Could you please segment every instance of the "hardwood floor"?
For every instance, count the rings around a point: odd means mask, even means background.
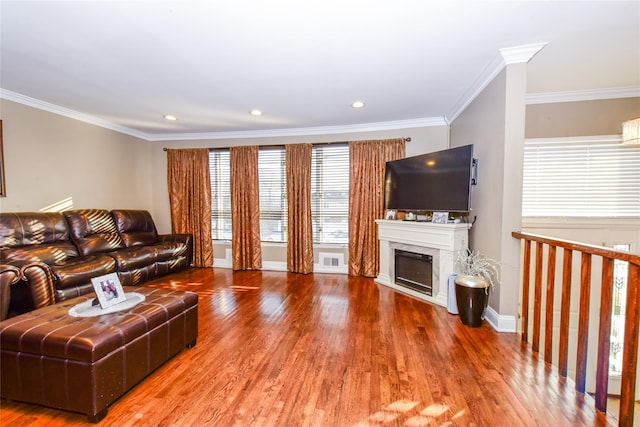
[[[519,335],[498,333],[485,323],[481,328],[468,328],[442,307],[434,306],[377,285],[370,279],[327,274],[301,275],[276,272],[233,272],[223,269],[193,269],[146,284],[194,291],[199,294],[199,335],[196,347],[181,352],[127,393],[110,408],[107,417],[98,425],[139,426],[389,426],[452,425],[467,426],[600,426],[613,422],[594,412],[592,397],[575,394],[572,384],[559,382],[557,376],[520,343]],[[85,425],[85,416],[11,401],[1,400],[0,426],[54,426]]]

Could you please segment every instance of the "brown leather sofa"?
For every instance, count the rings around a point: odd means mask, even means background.
[[[116,272],[123,286],[137,285],[153,278],[168,274],[190,266],[192,261],[192,236],[188,234],[173,234],[159,235],[149,212],[142,210],[126,210],[80,209],[60,213],[20,212],[0,213],[0,259],[2,263],[25,269],[22,282],[11,286],[11,305],[14,313],[25,312],[51,303],[47,294],[47,279],[51,282],[55,302],[94,292],[91,278]]]

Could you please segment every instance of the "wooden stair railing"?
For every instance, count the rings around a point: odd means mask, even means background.
[[[602,257],[601,293],[596,369],[595,407],[602,413],[606,413],[607,406],[613,285],[613,266],[615,260],[627,261],[628,267],[626,305],[624,329],[619,422],[620,426],[633,426],[640,311],[640,255],[592,245],[521,232],[512,232],[512,236],[523,241],[522,310],[522,341],[529,342],[529,305],[531,281],[533,276],[533,320],[531,342],[533,352],[539,352],[540,339],[543,283],[543,247],[547,245],[547,269],[545,290],[544,347],[544,362],[552,363],[552,346],[556,258],[556,248],[563,248],[563,264],[562,268],[558,360],[558,374],[566,379],[567,373],[569,326],[569,311],[571,296],[572,259],[573,252],[579,252],[581,261],[580,274],[578,329],[575,387],[578,392],[585,393],[589,320],[589,306],[591,287],[592,256]],[[532,242],[536,258],[532,261]]]

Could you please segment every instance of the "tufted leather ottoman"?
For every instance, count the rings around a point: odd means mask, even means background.
[[[85,318],[72,317],[67,314],[70,307],[94,297],[91,294],[42,308],[0,322],[0,397],[87,414],[90,421],[96,422],[106,416],[108,406],[146,376],[184,348],[195,345],[197,334],[197,294],[189,292],[140,287],[125,287],[126,292],[135,292],[145,295],[145,300],[134,307],[120,312]]]

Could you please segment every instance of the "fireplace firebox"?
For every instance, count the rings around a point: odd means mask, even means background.
[[[433,257],[430,255],[423,254],[400,250],[395,250],[395,275],[394,280],[397,285],[409,288],[415,291],[429,296],[433,296],[432,276],[433,261]]]

